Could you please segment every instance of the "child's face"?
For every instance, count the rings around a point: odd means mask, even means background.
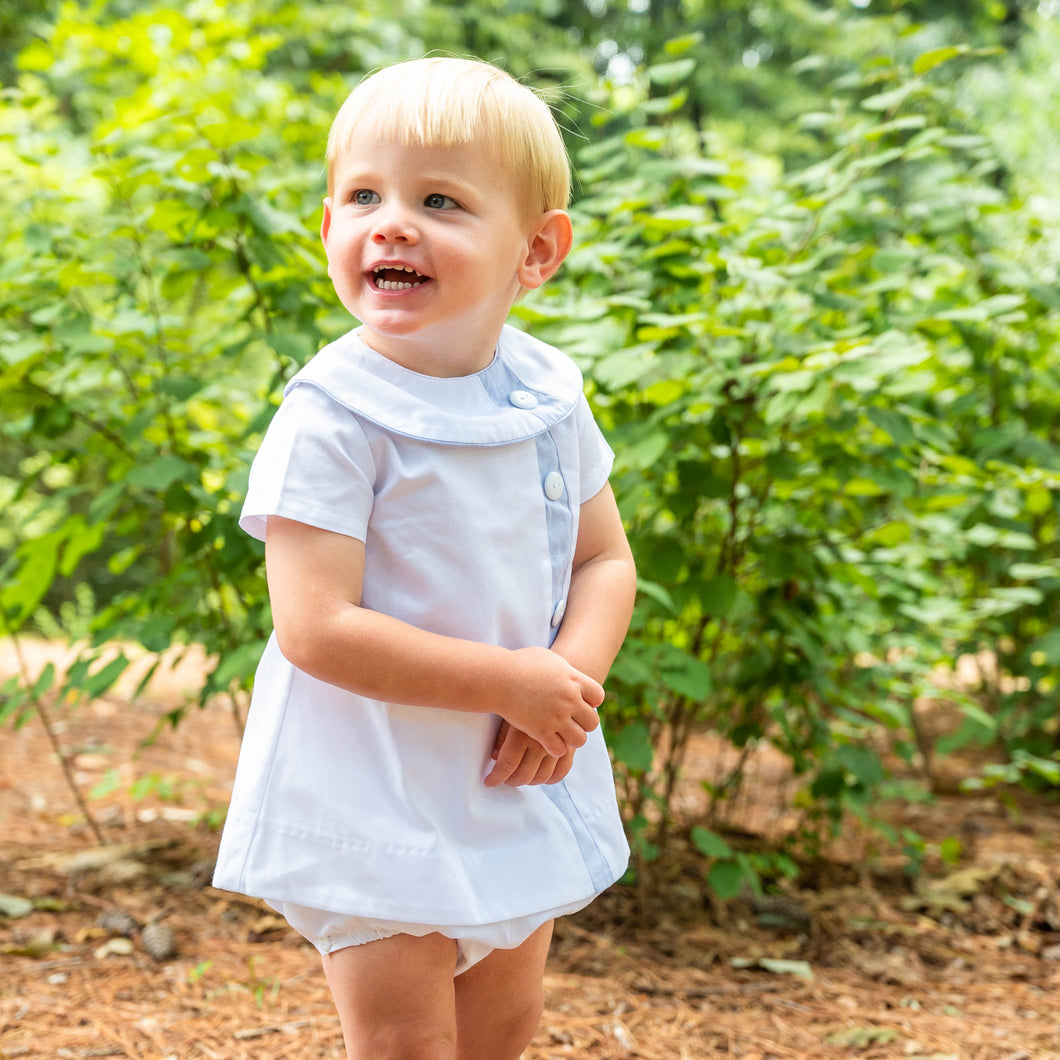
[[[321,234],[328,257],[328,271],[342,304],[363,324],[363,339],[378,352],[411,369],[430,375],[465,375],[481,370],[490,362],[502,326],[521,286],[537,223],[520,208],[514,179],[482,148],[475,146],[432,147],[408,146],[358,132],[348,150],[334,161],[333,195],[326,200]]]

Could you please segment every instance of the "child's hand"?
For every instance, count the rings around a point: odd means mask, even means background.
[[[484,780],[486,786],[495,787],[504,784],[511,786],[554,784],[564,780],[573,765],[575,751],[569,750],[559,758],[549,755],[540,743],[502,720],[491,756],[496,763]]]
[[[532,647],[512,651],[513,665],[506,686],[507,701],[497,704],[494,710],[514,727],[541,744],[546,753],[558,759],[587,742],[587,734],[600,724],[596,709],[603,701],[604,691],[600,684],[574,667],[558,654],[544,647]]]

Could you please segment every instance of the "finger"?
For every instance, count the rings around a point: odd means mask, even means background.
[[[587,707],[582,710],[576,711],[567,721],[563,734],[568,747],[581,747],[588,738],[588,734],[601,723],[596,711]]]
[[[574,759],[574,752],[569,752],[559,760],[545,760],[548,761],[554,761],[555,765],[551,774],[548,778],[540,781],[540,783],[547,784],[555,784],[564,780],[569,773],[573,765]]]
[[[565,753],[569,750],[579,748],[585,744],[588,738],[586,725],[576,720],[572,719],[566,726],[563,733],[566,744],[562,752]],[[554,757],[562,757],[562,755],[558,755]]]
[[[581,708],[574,711],[572,715],[574,722],[578,724],[584,732],[590,732],[596,729],[600,723],[599,714],[595,709],[582,703]]]
[[[496,760],[510,729],[510,725],[507,721],[502,719],[494,743],[491,753],[491,758]]]
[[[512,769],[510,765],[503,765],[502,765],[499,759],[484,779],[484,785],[490,788],[500,786],[506,783],[511,775]]]
[[[509,778],[518,768],[522,761],[524,749],[514,737],[516,733],[509,733],[504,743],[494,754],[495,764],[485,779],[486,786],[493,787],[506,783]]]
[[[534,775],[527,783],[536,786],[547,784],[554,772],[558,764],[563,759],[556,759],[545,755],[541,760]]]
[[[567,775],[573,762],[573,752],[568,751],[565,755],[558,759],[544,756],[534,777],[528,783],[534,785],[543,785],[557,783]]]
[[[538,773],[545,763],[552,763],[556,761],[545,754],[543,749],[528,748],[524,754],[521,762],[517,769],[510,775],[506,782],[510,786],[521,786],[534,783]],[[551,765],[548,770],[551,774]]]
[[[567,726],[567,731],[570,735],[570,739],[565,739],[563,735],[557,732],[543,734],[540,743],[548,755],[555,758],[561,758],[567,751],[569,746],[581,746],[572,742],[577,738],[577,734],[581,734],[581,742],[584,743],[586,738],[584,732],[577,725]]]
[[[603,702],[605,694],[602,685],[589,676],[581,673],[579,682],[583,699],[590,707],[597,708]]]

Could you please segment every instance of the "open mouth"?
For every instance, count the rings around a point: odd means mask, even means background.
[[[378,290],[391,291],[405,290],[420,286],[428,281],[429,277],[422,275],[410,266],[381,266],[371,270],[369,275],[372,283]]]

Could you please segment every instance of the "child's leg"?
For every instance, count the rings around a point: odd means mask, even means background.
[[[543,975],[554,923],[549,920],[516,949],[497,949],[455,979],[458,1060],[518,1060],[535,1035],[539,1025],[543,1009]]]
[[[457,943],[438,934],[416,937],[402,934],[334,951],[323,956],[324,971],[338,1011],[349,1060],[455,1060],[457,1028],[455,1016],[454,973],[457,957]]]

